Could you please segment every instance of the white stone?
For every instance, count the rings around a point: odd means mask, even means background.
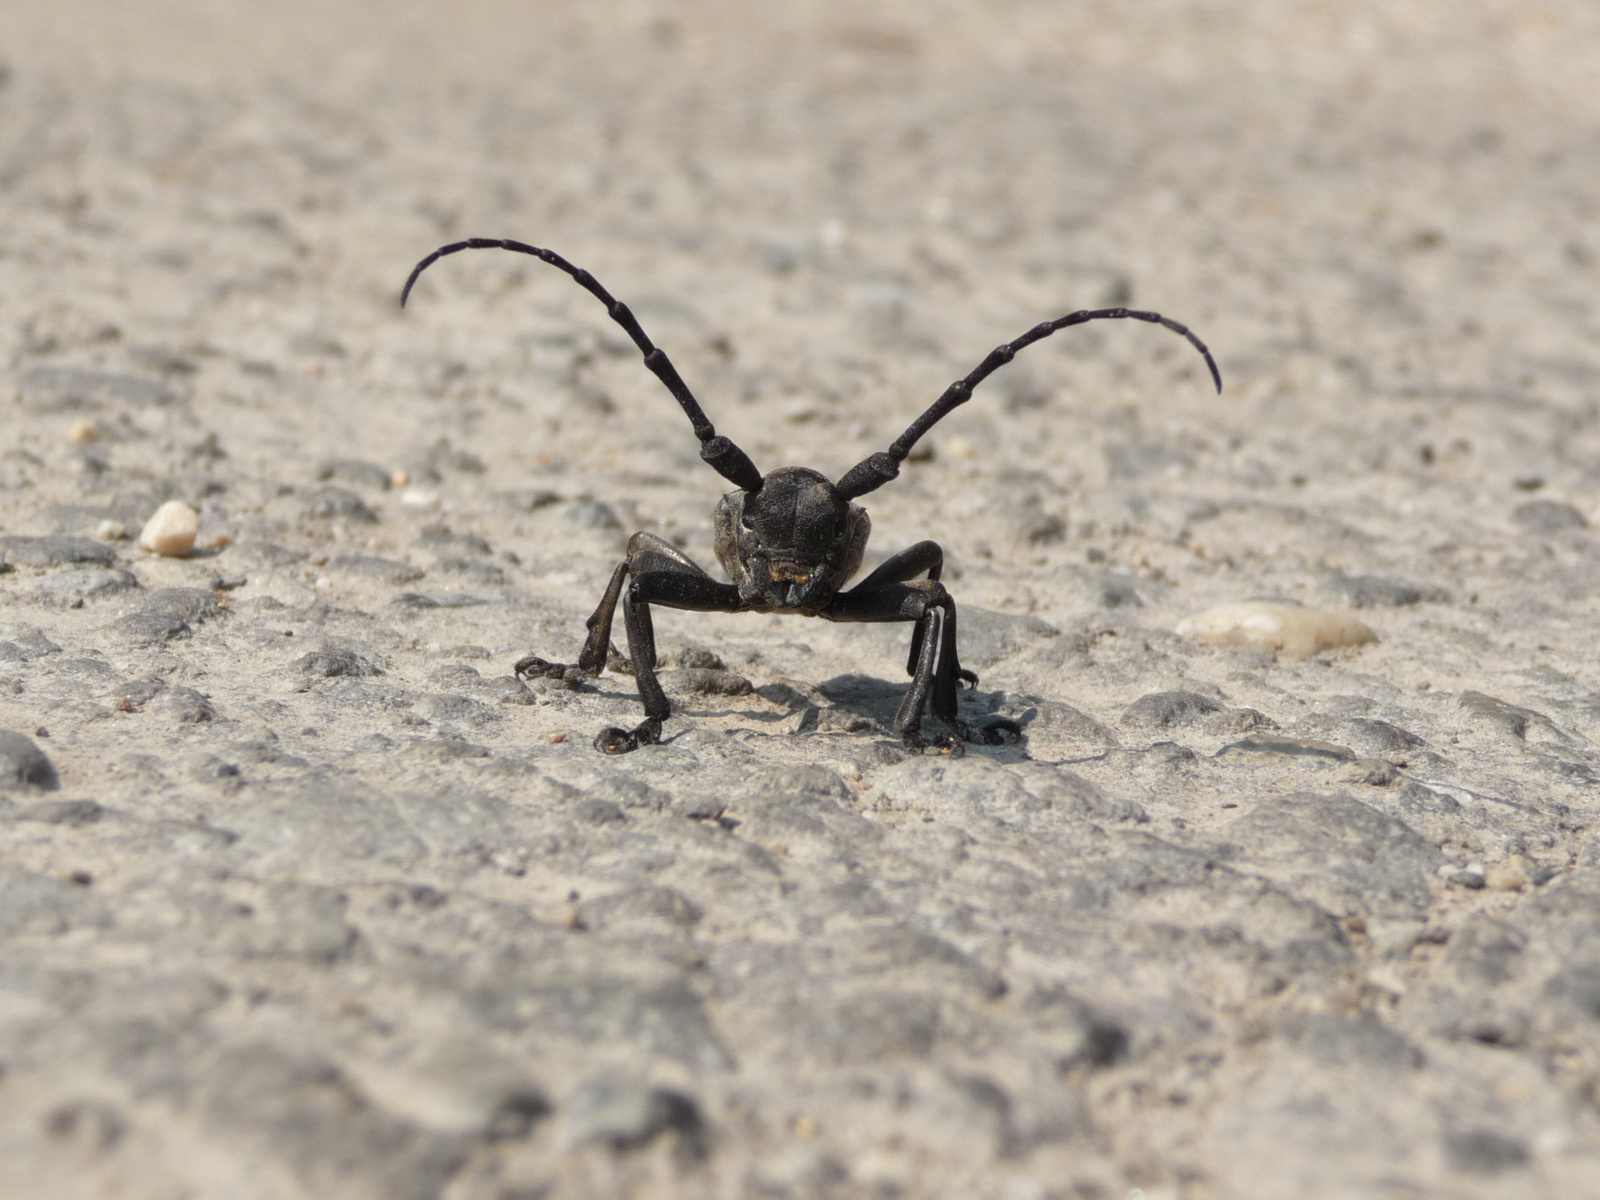
[[[164,557],[186,557],[193,548],[199,527],[199,513],[181,501],[168,501],[160,506],[141,531],[138,541],[139,547]]]
[[[1179,623],[1175,631],[1181,636],[1222,646],[1274,653],[1285,660],[1302,660],[1320,652],[1377,641],[1376,633],[1364,623],[1344,613],[1289,604],[1253,601],[1216,606]]]

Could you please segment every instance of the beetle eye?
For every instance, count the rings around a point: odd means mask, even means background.
[[[753,517],[750,510],[746,509],[741,512],[740,522],[743,528],[753,531],[755,527]]]

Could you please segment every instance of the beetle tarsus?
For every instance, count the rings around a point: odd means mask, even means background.
[[[908,730],[902,736],[904,745],[911,754],[923,755],[931,751],[954,758],[965,756],[965,739],[959,730],[947,729],[931,736],[923,734],[920,730]]]
[[[651,716],[631,731],[615,727],[606,727],[596,737],[593,746],[602,753],[614,755],[631,752],[643,745],[654,745],[660,743],[662,732],[662,720]]]
[[[981,725],[958,724],[957,729],[964,740],[974,744],[995,746],[1017,743],[1023,736],[1022,728],[1016,721],[1002,717],[993,719]]]
[[[531,654],[517,661],[512,671],[517,678],[543,678],[558,682],[570,689],[576,689],[581,683],[597,674],[577,664],[552,663]]]

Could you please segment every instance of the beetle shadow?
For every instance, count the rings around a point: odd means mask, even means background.
[[[894,717],[909,687],[909,682],[892,682],[861,674],[853,673],[834,677],[819,684],[818,692],[839,710],[874,721],[886,731],[892,729]],[[958,715],[970,724],[982,724],[986,718],[999,715],[1007,697],[1005,691],[984,691],[963,687],[958,690]],[[1013,718],[1025,731],[1038,715],[1038,709],[1030,706]]]

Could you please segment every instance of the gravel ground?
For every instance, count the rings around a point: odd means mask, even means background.
[[[0,39],[0,763],[0,1191],[9,1196],[161,1198],[993,1197],[997,1200],[1600,1196],[1600,681],[1592,633],[1600,601],[1600,361],[1593,296],[1600,253],[1600,18],[1587,3],[833,3],[381,3],[231,3],[8,0]],[[594,732],[641,717],[632,679],[612,672],[574,689],[511,675],[524,653],[569,661],[630,532],[648,529],[712,566],[710,513],[722,491],[677,409],[593,299],[533,259],[479,252],[435,265],[401,313],[398,287],[422,253],[464,235],[522,238],[567,254],[631,304],[718,423],[767,469],[800,463],[838,478],[1001,342],[1073,308],[1153,307],[1194,327],[1216,352],[1227,388],[1212,396],[1200,358],[1162,329],[1112,322],[1061,332],[994,376],[867,505],[876,526],[867,565],[928,536],[944,544],[972,688],[962,715],[1017,720],[1022,742],[910,756],[888,725],[903,689],[908,627],[656,612],[673,716],[664,745],[603,758]],[[1204,610],[1251,600],[1288,604],[1298,627],[1361,622],[1375,641],[1215,644],[1178,631]],[[170,499],[199,511],[196,549],[180,559],[140,550],[139,530]]]

